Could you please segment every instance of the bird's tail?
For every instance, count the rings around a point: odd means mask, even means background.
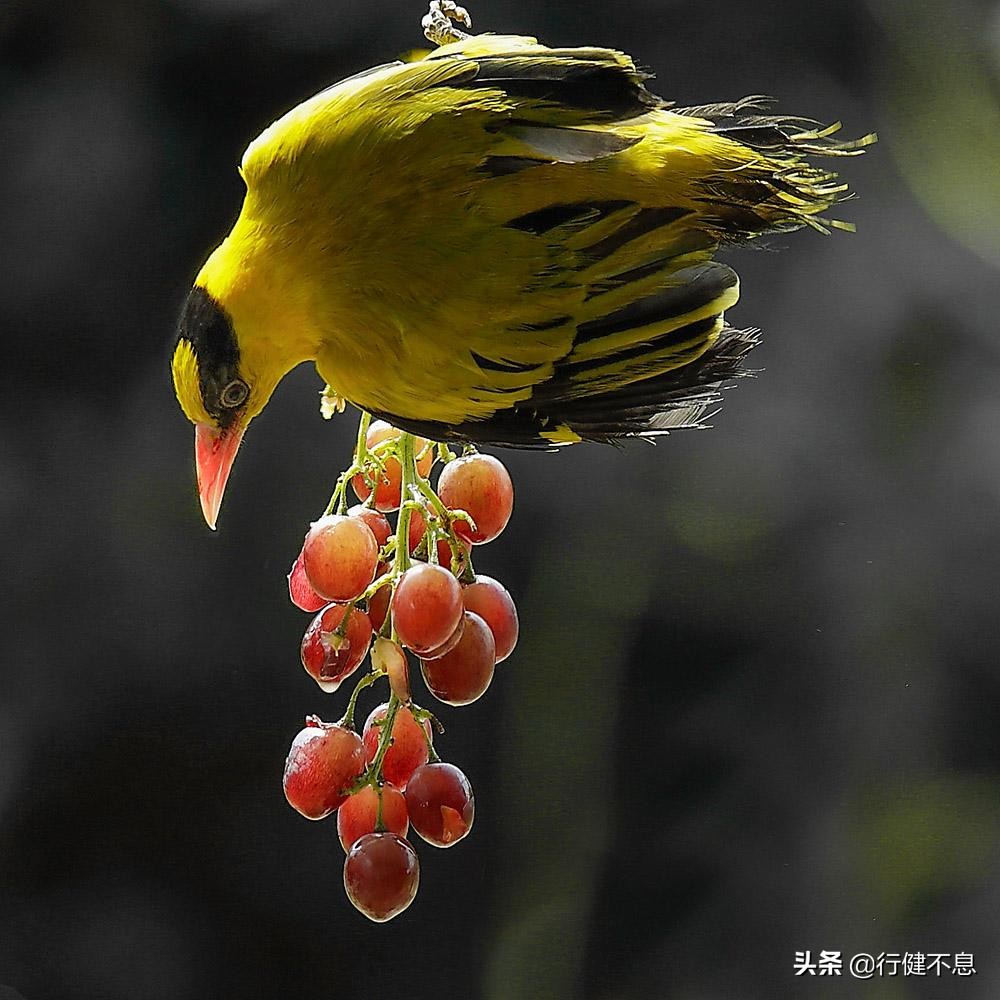
[[[715,223],[724,241],[737,241],[770,231],[789,230],[807,226],[826,234],[832,229],[854,231],[853,223],[823,217],[831,207],[851,197],[848,186],[836,174],[808,158],[857,156],[878,140],[874,132],[855,140],[839,139],[840,121],[826,126],[807,118],[763,114],[770,99],[756,95],[734,102],[672,109],[672,113],[710,123],[709,133],[731,145],[736,165],[729,169],[712,171],[700,180],[701,194],[716,216],[703,220]]]
[[[694,360],[666,371],[601,392],[561,402],[549,410],[544,404],[533,412],[541,441],[551,444],[569,443],[582,440],[608,442],[627,437],[660,435],[675,429],[701,426],[707,412],[721,402],[721,390],[734,379],[752,374],[743,364],[745,357],[759,341],[759,331],[755,329],[736,329],[725,325],[720,316],[711,324],[719,330],[706,340],[708,345]]]

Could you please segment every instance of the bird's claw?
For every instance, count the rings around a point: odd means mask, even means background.
[[[467,28],[472,28],[471,17],[466,9],[460,6],[452,0],[431,0],[428,13],[424,17],[421,23],[425,37],[435,45],[441,46],[468,38],[469,34],[456,27],[456,22]]]

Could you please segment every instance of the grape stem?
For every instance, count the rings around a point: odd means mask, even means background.
[[[425,519],[428,562],[437,563],[437,538],[439,534],[444,536],[450,548],[452,564],[463,566],[463,571],[460,578],[465,582],[471,582],[475,575],[472,566],[471,553],[466,554],[454,529],[454,520],[464,520],[475,531],[476,526],[471,516],[463,510],[450,511],[443,503],[428,481],[417,473],[414,491],[419,491],[433,517]],[[445,462],[455,459],[455,455],[448,450],[448,459],[443,456]]]
[[[369,458],[367,446],[367,434],[371,419],[371,415],[362,409],[359,422],[358,435],[354,453],[354,457],[350,467],[339,476],[332,495],[324,511],[324,516],[332,514],[335,509],[341,514],[346,508],[346,484],[354,475],[364,472],[365,460]]]
[[[386,714],[380,724],[380,738],[376,754],[369,767],[369,781],[377,791],[382,779],[382,769],[385,756],[392,742],[392,732],[396,716],[402,703],[393,691],[390,696]]]
[[[456,557],[460,546],[452,524],[453,517],[473,521],[466,513],[448,511],[418,469],[414,434],[404,433],[393,441],[381,442],[372,449],[367,448],[367,434],[371,419],[369,414],[362,411],[352,464],[339,478],[325,513],[344,511],[347,482],[359,472],[367,477],[373,464],[384,470],[384,458],[394,455],[401,465],[401,502],[393,547],[395,551],[392,570],[373,581],[357,599],[350,603],[342,621],[334,633],[339,639],[345,634],[350,611],[356,604],[370,599],[381,587],[390,586],[394,592],[399,579],[411,566],[409,539],[413,510],[424,510],[428,551],[436,554],[436,535],[440,532],[446,536]],[[386,713],[379,726],[379,739],[375,756],[353,787],[354,792],[369,784],[378,793],[377,831],[385,831],[382,812],[383,763],[392,741],[392,733],[396,717],[403,704],[394,692],[390,692]],[[359,693],[385,675],[373,670],[359,679],[350,697],[341,725],[353,728],[356,705]],[[421,723],[429,717],[437,727],[441,725],[431,713],[421,709],[414,713],[427,740],[429,759],[434,762],[440,760]],[[389,612],[381,632],[388,632],[393,641],[399,641]],[[454,452],[440,444],[437,457],[445,463],[455,458]]]
[[[432,728],[440,734],[444,733],[444,727],[434,714],[427,710],[414,705],[410,707],[414,718],[418,722],[423,733],[428,752],[428,758],[430,763],[439,763],[440,759],[434,747],[431,736],[423,726],[423,722],[428,720],[431,722]]]
[[[414,504],[407,502],[412,486],[421,480],[416,467],[415,440],[413,434],[403,433],[397,441],[397,454],[401,469],[401,497],[403,501],[400,508],[396,534],[396,550],[391,583],[394,591],[398,580],[410,566],[409,545],[409,531]],[[395,693],[391,692],[386,715],[381,723],[378,747],[374,757],[366,772],[367,780],[379,794],[379,808],[377,826],[381,824],[381,790],[383,762],[392,740],[392,734],[395,718],[402,703]],[[393,626],[390,633],[393,641],[399,640]],[[359,448],[363,438],[359,431]],[[386,617],[391,620],[391,612]]]
[[[358,602],[369,600],[374,596],[377,591],[394,582],[394,573],[387,573],[375,579],[363,593],[355,600]]]
[[[401,504],[397,526],[395,570],[398,576],[407,570],[410,564],[409,547],[409,533],[412,511],[412,504],[406,502],[410,496],[411,488],[420,478],[416,468],[414,449],[414,435],[405,432],[398,440],[398,457],[401,469],[401,497],[404,502]]]
[[[362,690],[375,683],[383,674],[373,671],[361,677],[355,686],[350,698],[343,717],[338,724],[346,728],[355,729],[354,719],[356,704],[359,695]]]

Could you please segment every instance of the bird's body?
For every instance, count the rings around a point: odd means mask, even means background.
[[[846,191],[833,175],[807,162],[809,153],[852,153],[864,144],[837,144],[808,122],[759,115],[753,101],[675,111],[648,91],[629,57],[607,49],[551,49],[522,37],[476,36],[438,48],[420,61],[380,66],[314,96],[265,130],[243,155],[246,201],[231,234],[204,264],[182,322],[174,369],[178,397],[191,420],[222,433],[256,416],[286,371],[309,359],[338,396],[399,426],[439,439],[467,439],[520,446],[548,446],[585,439],[608,440],[694,423],[723,381],[734,375],[754,336],[725,326],[723,314],[738,299],[738,277],[712,257],[721,246],[765,233],[811,225]],[[220,398],[231,379],[248,391],[235,407]]]

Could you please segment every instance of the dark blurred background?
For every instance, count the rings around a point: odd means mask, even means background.
[[[653,447],[578,447],[557,455],[504,454],[519,492],[514,521],[476,566],[506,582],[520,605],[523,640],[480,703],[440,713],[448,729],[438,748],[472,778],[479,812],[473,837],[447,853],[422,847],[423,883],[413,908],[388,926],[368,924],[344,900],[334,823],[308,824],[285,805],[279,781],[287,746],[308,711],[337,718],[347,695],[323,696],[297,663],[304,616],[287,603],[284,573],[349,454],[356,421],[319,419],[316,373],[297,370],[247,437],[215,536],[204,527],[193,488],[191,429],[174,402],[167,366],[172,324],[198,265],[235,219],[243,189],[234,168],[246,143],[285,109],[339,78],[419,45],[423,0],[8,0],[0,9],[0,510],[5,558],[0,683],[0,979],[31,1000],[263,997],[699,1000],[791,998],[993,998],[1000,995],[1000,613],[1000,342],[996,317],[1000,254],[1000,6],[993,0],[848,0],[835,4],[473,0],[476,28],[623,48],[656,72],[659,93],[688,105],[768,92],[786,112],[844,121],[848,136],[876,129],[882,141],[868,156],[840,164],[861,197],[839,211],[859,224],[857,236],[795,234],[731,254],[745,288],[731,321],[766,330],[753,362],[767,371],[732,392],[712,431],[679,433]],[[976,976],[795,979],[795,951],[973,953]]]

